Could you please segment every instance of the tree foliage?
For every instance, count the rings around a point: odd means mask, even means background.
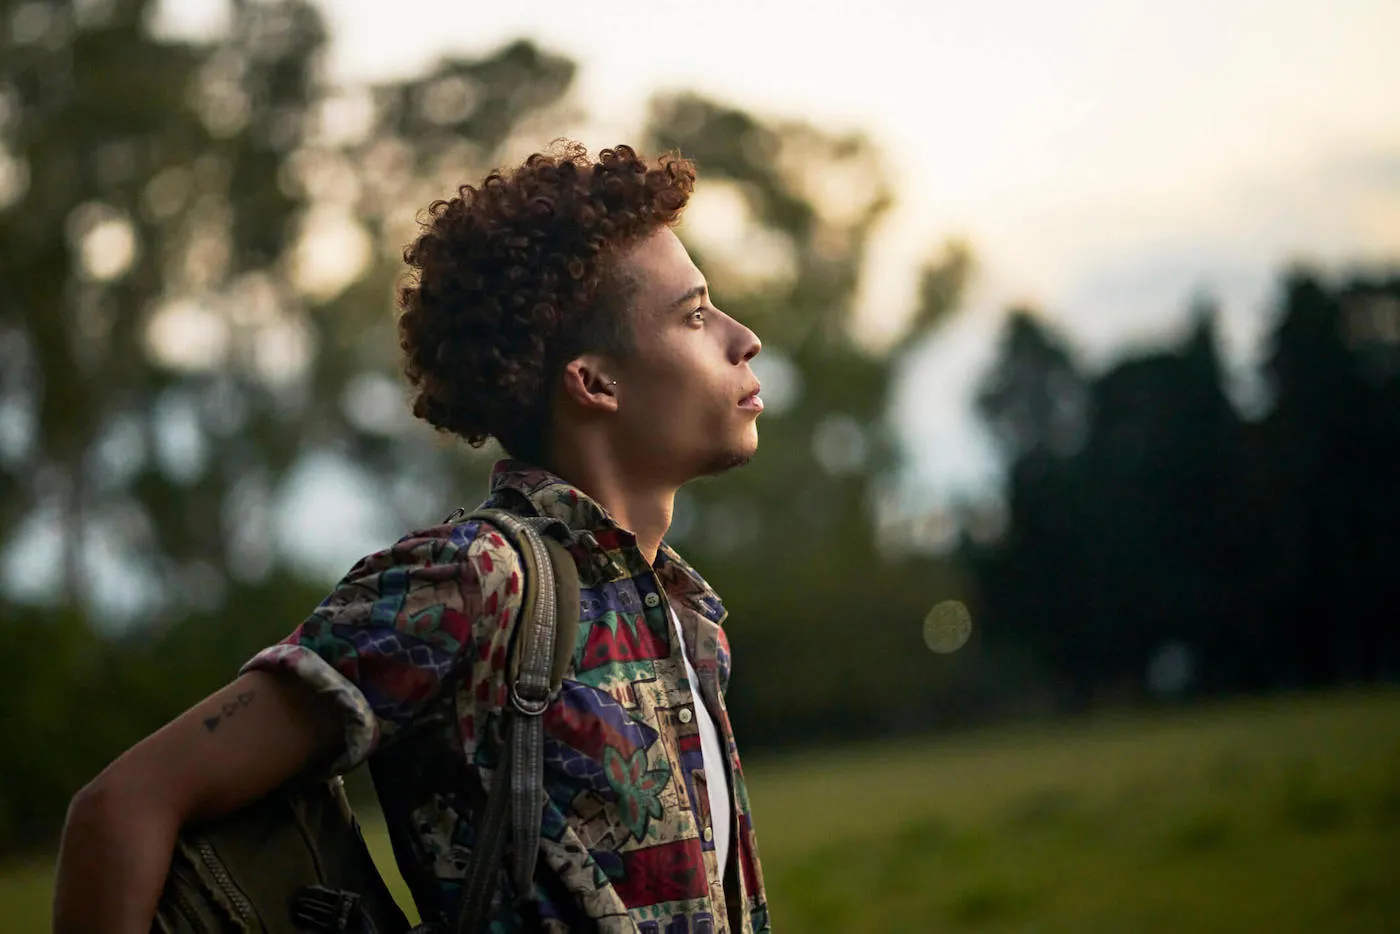
[[[1009,532],[996,546],[977,550],[981,626],[1003,650],[1028,651],[1060,701],[1074,707],[1100,699],[1274,689],[1396,678],[1400,673],[1400,631],[1394,626],[1398,583],[1391,566],[1400,535],[1400,279],[1362,276],[1333,284],[1298,269],[1286,275],[1264,376],[1271,404],[1259,419],[1244,420],[1226,396],[1211,308],[1200,308],[1195,329],[1179,347],[1124,361],[1096,379],[1078,371],[1051,330],[1030,316],[1013,316],[1003,337],[1001,357],[987,378],[980,406],[1010,456]]]

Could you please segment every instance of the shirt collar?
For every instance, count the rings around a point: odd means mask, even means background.
[[[551,472],[508,457],[497,462],[491,471],[490,490],[493,499],[505,491],[511,491],[525,498],[539,515],[560,519],[573,533],[576,541],[605,580],[614,581],[636,577],[654,571],[670,596],[680,599],[715,624],[721,624],[728,614],[714,589],[669,545],[662,543],[654,566],[649,566],[638,548],[635,535],[619,525],[602,505],[574,486]]]

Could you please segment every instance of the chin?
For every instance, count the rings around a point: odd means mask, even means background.
[[[746,465],[755,455],[757,451],[757,437],[755,431],[749,438],[725,450],[716,453],[708,463],[706,469],[702,471],[703,475],[711,476],[724,473],[730,470]]]

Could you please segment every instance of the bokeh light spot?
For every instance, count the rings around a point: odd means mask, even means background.
[[[972,625],[970,613],[962,602],[955,600],[945,600],[935,605],[924,619],[923,630],[924,641],[930,650],[940,654],[948,654],[956,651],[966,644],[970,636]]]

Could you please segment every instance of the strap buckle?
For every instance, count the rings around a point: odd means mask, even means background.
[[[299,926],[330,934],[348,934],[352,929],[350,924],[360,916],[360,896],[356,893],[314,885],[304,886],[294,897],[291,906],[293,921]]]
[[[538,699],[529,699],[522,697],[519,691],[519,681],[510,687],[510,700],[516,711],[525,716],[536,717],[540,716],[547,710],[550,700],[548,690],[544,696]]]

